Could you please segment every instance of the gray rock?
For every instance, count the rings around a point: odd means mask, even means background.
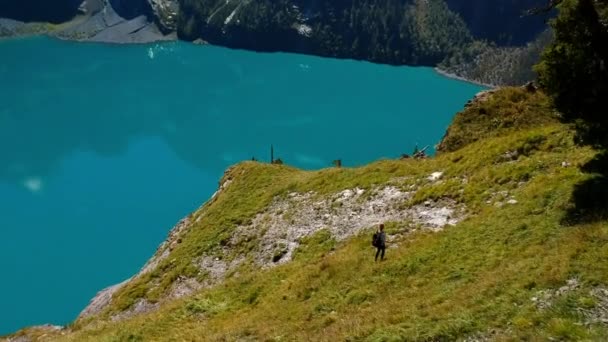
[[[161,30],[165,32],[172,32],[177,30],[177,20],[179,13],[179,4],[177,0],[148,0],[149,4],[153,11]]]
[[[128,21],[123,20],[115,24],[108,27],[89,39],[90,41],[97,42],[104,42],[123,43],[138,42],[138,32],[145,29],[149,24],[145,16],[141,16]]]
[[[152,303],[144,299],[140,299],[128,310],[120,313],[111,317],[112,321],[120,321],[135,316],[147,313],[155,310],[159,307],[159,303]]]
[[[48,324],[44,324],[46,325],[33,326],[29,328],[29,329],[52,333],[55,332],[63,330],[65,328],[62,326]],[[22,335],[24,336],[18,336],[10,337],[5,340],[7,342],[28,342],[33,341],[32,338],[26,335]],[[44,338],[44,335],[40,336]]]
[[[97,293],[97,295],[91,300],[89,304],[80,314],[78,318],[83,318],[93,316],[98,314],[110,304],[113,294],[126,284],[130,279],[123,282],[109,287]]]
[[[25,25],[25,23],[18,21],[10,19],[2,18],[0,18],[0,36],[8,36],[16,33],[19,29]]]
[[[27,336],[18,336],[13,338],[9,338],[8,337],[7,342],[29,342],[33,341]]]
[[[97,13],[103,10],[106,5],[106,0],[84,0],[81,4],[78,9],[81,14],[90,15]]]
[[[538,291],[536,296],[535,296],[530,299],[539,310],[544,310],[550,308],[554,304],[555,300],[568,294],[577,289],[581,286],[577,278],[573,278],[568,280],[566,284],[558,289],[550,289],[542,290]]]
[[[77,11],[83,16],[77,17],[71,21],[63,24],[61,29],[50,32],[51,26],[39,24],[30,24],[8,19],[0,19],[0,37],[8,37],[26,34],[48,34],[63,39],[112,43],[144,43],[167,40],[177,40],[175,33],[178,7],[176,0],[139,0],[135,2],[114,0],[84,0]]]

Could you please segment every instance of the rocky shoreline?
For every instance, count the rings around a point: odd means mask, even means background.
[[[120,20],[114,25],[110,27],[105,27],[98,21],[76,22],[72,22],[65,24],[59,29],[49,24],[43,23],[25,23],[7,19],[0,19],[0,40],[5,39],[12,39],[43,35],[63,40],[82,42],[92,42],[118,44],[143,44],[161,41],[174,41],[178,39],[175,33],[165,35],[152,23],[147,22],[143,17],[130,20]]]
[[[498,85],[484,83],[476,80],[466,78],[450,72],[444,70],[439,67],[435,67],[434,70],[440,75],[444,77],[461,81],[470,83],[484,87],[492,89],[498,88],[500,86]]]
[[[177,14],[176,2],[172,0],[140,0],[138,4],[121,5],[121,3],[113,4],[106,0],[85,0],[80,6],[72,19],[61,23],[39,22],[35,21],[29,22],[0,17],[0,38],[6,38],[25,37],[35,35],[45,35],[66,40],[123,44],[148,43],[159,41],[177,40],[175,19]]]
[[[95,24],[88,21],[84,24],[75,20],[73,22],[66,24],[66,28],[58,29],[49,28],[48,24],[42,23],[25,23],[10,19],[0,18],[0,40],[26,37],[30,36],[43,35],[63,40],[82,42],[92,42],[114,44],[144,44],[167,41],[179,41],[176,31],[164,35],[155,24],[145,21],[144,18],[139,17],[131,20],[123,20],[112,26],[104,29],[98,29],[96,34],[89,36],[83,34],[79,34],[78,30]],[[474,84],[493,89],[498,87],[498,85],[484,83],[473,79],[469,79],[444,70],[439,67],[434,67],[434,71],[444,77]],[[198,45],[208,44],[199,39],[191,43]],[[91,32],[91,30],[84,30],[83,32]]]
[[[197,0],[196,4],[180,0],[58,0],[57,5],[50,6],[41,0],[24,0],[23,5],[0,4],[0,37],[15,37],[44,34],[66,40],[123,44],[146,43],[181,39],[196,42],[201,40],[215,45],[257,51],[281,51],[331,57],[361,60],[392,65],[411,65],[436,67],[437,72],[447,77],[465,81],[492,88],[498,85],[519,85],[531,80],[510,79],[496,74],[504,68],[494,68],[508,57],[515,69],[519,60],[527,57],[523,48],[498,44],[494,49],[490,39],[486,48],[475,53],[485,53],[487,59],[482,68],[468,62],[447,66],[441,62],[472,43],[471,39],[484,39],[489,37],[470,37],[464,40],[449,34],[452,29],[473,30],[478,27],[476,21],[455,20],[456,28],[439,27],[451,40],[452,48],[444,47],[434,52],[419,41],[422,31],[411,29],[399,32],[399,39],[393,42],[389,53],[385,48],[389,42],[385,36],[370,40],[368,36],[373,35],[374,23],[379,20],[377,14],[365,12],[365,1],[360,9],[324,1],[328,7],[321,8],[317,2],[298,2],[291,0],[269,8],[271,0],[262,0],[255,6],[244,0],[225,1]],[[447,6],[433,6],[427,8],[422,4],[411,7],[411,17],[396,19],[389,24],[396,28],[400,22],[426,17],[430,9],[432,16],[464,15],[471,11],[468,5],[463,7],[459,0],[447,1]],[[509,23],[531,24],[534,32],[540,31],[543,25],[507,15]],[[530,40],[530,32],[521,37],[521,32],[516,30],[519,34],[513,43],[520,45]],[[355,30],[349,15],[335,14],[344,12],[360,16]],[[427,37],[429,44],[443,37]],[[411,51],[408,46],[419,43],[423,45]],[[353,36],[361,36],[361,41],[351,41]],[[326,12],[328,8],[337,11],[333,14]],[[277,12],[282,19],[276,19]]]

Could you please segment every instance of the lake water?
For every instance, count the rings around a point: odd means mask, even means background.
[[[64,324],[75,318],[99,289],[124,280],[136,272],[154,252],[173,224],[203,203],[214,191],[225,167],[245,159],[269,160],[269,146],[274,143],[276,155],[289,164],[308,169],[324,168],[339,157],[347,167],[411,152],[417,142],[421,146],[437,144],[455,114],[481,87],[439,76],[430,68],[395,67],[291,54],[262,54],[175,42],[149,45],[127,46],[69,43],[41,37],[0,41],[0,279],[0,335],[27,325],[46,323]]]

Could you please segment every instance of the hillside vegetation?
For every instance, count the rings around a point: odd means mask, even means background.
[[[202,39],[213,44],[264,51],[290,51],[335,57],[367,60],[380,63],[434,66],[438,65],[447,72],[486,84],[503,85],[520,85],[535,78],[531,68],[538,60],[541,51],[547,44],[547,39],[536,39],[546,29],[545,16],[521,16],[524,12],[538,5],[535,0],[503,0],[490,3],[486,1],[440,0],[356,0],[350,1],[312,0],[180,0],[181,7],[178,25],[179,36],[188,40]]]
[[[189,39],[202,38],[212,43],[257,50],[284,50],[317,54],[325,56],[343,57],[395,64],[434,65],[440,62],[444,57],[472,40],[465,23],[458,15],[450,11],[443,0],[362,0],[339,2],[329,1],[259,0],[255,1],[239,0],[232,1],[214,0],[181,0],[180,29],[181,36]]]
[[[559,122],[559,116],[548,97],[534,86],[529,84],[528,89],[516,88],[507,88],[482,92],[478,94],[466,105],[465,109],[455,116],[443,139],[437,147],[439,152],[452,152],[478,140],[524,129],[555,123]]]
[[[489,85],[520,85],[535,78],[531,66],[538,61],[540,51],[548,44],[544,15],[522,16],[524,12],[538,5],[538,0],[496,0],[490,3],[482,0],[353,0],[345,1],[323,0],[142,0],[120,1],[94,0],[58,0],[53,2],[38,0],[25,0],[20,2],[0,1],[0,38],[46,33],[64,39],[87,41],[120,43],[149,42],[179,38],[186,40],[257,51],[285,51],[400,65],[438,66],[447,73]]]
[[[605,340],[608,336],[608,223],[602,220],[566,225],[563,220],[572,205],[571,195],[576,186],[594,176],[578,170],[596,155],[592,148],[576,146],[572,128],[554,121],[544,94],[520,88],[506,88],[477,97],[457,118],[447,137],[460,135],[471,124],[471,131],[484,132],[469,140],[455,139],[438,157],[421,160],[382,160],[363,167],[304,171],[287,166],[245,162],[228,170],[217,195],[176,227],[147,268],[112,294],[111,301],[89,316],[80,319],[64,329],[34,328],[19,332],[16,336],[61,341],[258,340],[277,341],[306,340],[332,341],[525,340]],[[373,225],[386,221],[389,240],[386,261],[375,263],[370,242]],[[527,119],[512,119],[517,114],[525,114]],[[497,126],[496,120],[510,124]]]

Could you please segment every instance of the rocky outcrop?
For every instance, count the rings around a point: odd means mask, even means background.
[[[416,192],[416,187],[405,190],[393,185],[368,190],[356,189],[347,189],[322,199],[315,193],[289,193],[286,198],[279,198],[263,213],[256,216],[250,225],[241,226],[237,229],[228,245],[237,246],[253,239],[259,238],[256,250],[253,254],[255,262],[262,268],[266,268],[289,262],[303,239],[314,234],[323,229],[327,230],[336,241],[341,241],[356,235],[363,231],[383,222],[409,222],[411,228],[437,232],[448,226],[456,225],[464,216],[466,210],[458,203],[447,199],[435,202],[430,201],[414,205],[406,205]],[[434,172],[425,182],[433,183],[438,182],[441,176]],[[263,233],[260,238],[259,231]]]
[[[401,228],[391,233],[388,238],[393,248],[399,245],[401,240],[418,231],[437,232],[448,226],[455,225],[467,216],[466,206],[451,199],[445,198],[417,203],[411,203],[415,195],[421,187],[438,185],[445,181],[443,172],[437,171],[415,181],[413,185],[404,186],[404,179],[396,178],[383,185],[367,189],[355,188],[347,189],[331,194],[305,193],[293,192],[278,196],[249,222],[240,224],[227,236],[222,239],[220,251],[193,257],[191,261],[198,271],[198,277],[179,275],[156,302],[151,302],[145,298],[140,298],[127,310],[115,313],[110,317],[114,322],[155,310],[165,302],[190,295],[201,289],[217,285],[238,272],[240,266],[249,265],[257,269],[266,269],[290,262],[306,239],[318,233],[327,234],[328,238],[340,242],[362,233],[383,222],[400,222]],[[221,199],[223,193],[229,189],[236,175],[229,169],[221,180],[218,190],[204,206],[177,224],[155,254],[139,273],[126,282],[102,291],[81,314],[80,318],[98,314],[111,304],[111,296],[123,286],[147,273],[154,272],[163,260],[170,258],[171,253],[185,239],[195,223],[205,219],[207,206]],[[464,185],[466,181],[458,180]]]
[[[123,43],[136,43],[176,39],[176,36],[163,26],[164,21],[156,19],[156,12],[147,0],[135,0],[131,1],[121,0],[87,0],[82,4],[88,16],[82,20],[76,20],[68,26],[53,34],[61,38],[100,42]],[[168,1],[156,0],[164,3]]]
[[[25,15],[17,11],[27,7],[22,4],[13,4],[10,8],[6,5],[0,5],[0,18],[4,17],[13,19],[0,19],[0,36],[13,36],[46,33],[59,38],[72,40],[117,43],[137,43],[178,39],[174,32],[178,8],[176,0],[71,0],[59,1],[53,11],[46,14],[44,10],[51,1],[39,6],[35,0],[28,0],[31,4],[26,9],[30,15]],[[30,23],[31,21],[40,22],[63,23],[59,26]],[[70,6],[62,6],[63,2],[68,2]],[[61,11],[61,16],[55,13]]]
[[[172,250],[181,243],[183,234],[191,227],[192,219],[192,215],[179,221],[170,231],[167,238],[158,248],[156,252],[146,263],[137,274],[121,283],[114,285],[102,290],[91,300],[89,304],[79,315],[79,319],[97,315],[109,306],[112,302],[112,296],[125,285],[138,278],[155,270],[159,263],[167,258]],[[149,303],[145,300],[141,300],[135,303],[133,307],[126,311],[118,314],[113,317],[114,321],[126,318],[149,311],[158,307],[158,305]],[[206,206],[214,202],[229,186],[232,181],[232,172],[233,168],[229,168],[225,172],[219,184],[218,189],[213,195],[208,202],[203,205],[197,212],[201,210]],[[178,279],[174,288],[176,293],[175,297],[179,297],[192,292],[192,288],[199,288],[200,284],[196,284],[189,286],[180,279]],[[180,292],[180,284],[182,289]]]
[[[0,37],[6,37],[15,36],[19,34],[19,32],[23,32],[26,28],[26,24],[20,21],[14,20],[12,19],[0,18]]]
[[[149,4],[152,9],[157,22],[159,26],[163,32],[173,32],[177,30],[177,21],[179,13],[179,4],[178,0],[148,0]]]
[[[121,283],[114,285],[102,290],[91,300],[89,304],[80,314],[78,318],[84,318],[97,315],[112,303],[112,296],[125,285],[131,281],[148,273],[154,270],[161,261],[168,257],[169,253],[178,242],[179,238],[183,231],[189,227],[190,223],[190,218],[185,218],[176,224],[170,232],[168,237],[160,246],[155,254],[144,266],[137,274]],[[144,309],[150,307],[149,303],[140,301],[131,311],[133,312],[124,314],[125,317],[145,311]]]
[[[559,114],[550,105],[550,100],[543,92],[535,90],[534,86],[523,86],[495,89],[480,92],[466,104],[464,110],[457,113],[442,139],[436,147],[437,154],[457,151],[474,142],[491,137],[499,136],[513,131],[557,123],[560,119]],[[502,156],[501,159],[509,159],[512,157]],[[527,103],[527,106],[521,106],[521,103]]]
[[[80,313],[79,318],[83,318],[95,315],[99,313],[110,304],[113,294],[129,281],[130,279],[123,282],[109,287],[98,292],[96,296],[92,299],[87,307]]]

